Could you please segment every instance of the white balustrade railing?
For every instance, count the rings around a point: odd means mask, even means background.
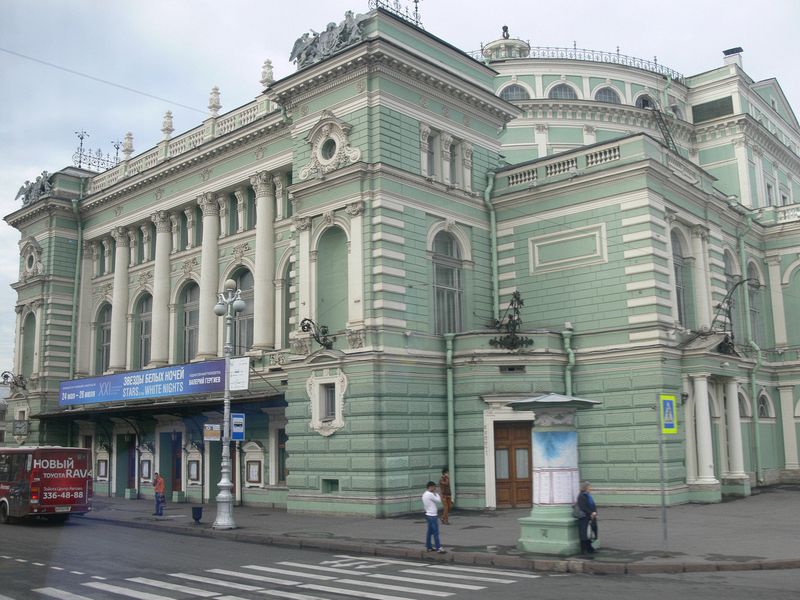
[[[545,166],[545,173],[547,177],[559,175],[568,173],[572,170],[577,171],[577,157],[573,157],[556,162]]]
[[[791,222],[800,220],[800,204],[795,205],[791,205],[778,208],[776,215],[776,219],[778,223]]]
[[[603,148],[594,152],[586,153],[586,166],[589,167],[595,166],[620,159],[620,149],[618,145],[610,148]]]

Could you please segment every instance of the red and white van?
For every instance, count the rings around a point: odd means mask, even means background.
[[[43,516],[54,521],[64,522],[72,514],[83,514],[91,510],[91,498],[93,494],[93,486],[90,449],[81,448],[53,447],[19,447],[15,448],[0,448],[0,523],[7,523],[17,518]]]

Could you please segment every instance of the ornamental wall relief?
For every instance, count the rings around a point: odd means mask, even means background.
[[[301,181],[314,177],[322,178],[326,174],[359,161],[361,156],[361,149],[350,147],[349,135],[351,126],[335,117],[334,113],[325,110],[321,119],[311,130],[305,139],[311,144],[311,160],[300,170],[299,177]]]

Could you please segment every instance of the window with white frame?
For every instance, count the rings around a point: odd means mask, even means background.
[[[637,108],[644,109],[654,109],[656,105],[651,96],[645,94],[641,94],[636,100],[635,104]]]
[[[196,283],[190,282],[184,289],[181,295],[182,335],[179,360],[183,362],[188,362],[194,359],[197,353],[199,329],[199,287]]]
[[[595,100],[597,101],[615,104],[620,104],[621,102],[619,94],[615,90],[610,87],[604,87],[595,92]]]
[[[530,97],[527,91],[523,86],[516,84],[512,84],[502,89],[500,96],[501,98],[507,101],[520,100],[525,100],[530,98]]]
[[[675,286],[675,300],[678,316],[678,322],[685,327],[687,326],[686,297],[685,280],[685,265],[681,242],[679,238],[674,231],[671,234],[673,267]]]
[[[463,324],[462,320],[463,308],[463,293],[461,252],[457,241],[454,236],[446,231],[440,231],[433,240],[433,257],[434,330],[435,334],[453,333],[461,331]]]
[[[234,320],[234,353],[240,355],[250,350],[253,344],[254,318],[254,281],[252,273],[246,269],[241,269],[235,274],[233,278],[236,283],[237,289],[241,290],[241,298],[245,303],[245,307],[243,311],[235,315]]]
[[[253,441],[249,441],[243,445],[243,458],[245,469],[245,485],[249,488],[260,488],[265,486],[264,468],[265,462],[265,449],[259,442]]]
[[[754,341],[760,345],[764,345],[764,328],[762,314],[762,303],[761,284],[758,270],[753,263],[748,264],[747,274],[748,278],[747,287],[752,335]]]
[[[344,426],[344,396],[347,385],[347,378],[340,368],[326,368],[325,369],[315,370],[306,382],[306,389],[311,403],[311,420],[310,427],[321,435],[329,437]]]
[[[772,409],[771,403],[768,397],[764,395],[760,395],[758,399],[757,406],[758,414],[759,418],[773,418],[774,416]]]
[[[562,83],[555,86],[549,91],[548,98],[552,99],[567,100],[577,100],[578,98],[577,94],[573,88],[570,85]]]
[[[99,375],[108,370],[110,363],[111,333],[111,315],[112,309],[110,305],[106,304],[100,311],[97,324],[96,337],[96,349],[95,374]]]
[[[772,183],[766,183],[766,206],[772,206],[774,203],[774,189]]]
[[[135,317],[137,336],[135,340],[137,344],[136,361],[135,368],[144,368],[150,363],[151,353],[152,313],[152,295],[146,294],[138,301]]]
[[[437,150],[440,143],[440,136],[439,132],[434,130],[426,124],[420,124],[420,131],[421,170],[424,177],[435,180],[441,180],[441,153]]]

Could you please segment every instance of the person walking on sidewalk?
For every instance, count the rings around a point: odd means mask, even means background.
[[[441,546],[439,531],[438,516],[438,504],[441,503],[441,496],[435,492],[436,486],[434,481],[427,482],[426,490],[422,496],[422,501],[425,512],[425,517],[427,522],[426,543],[427,552],[435,551],[439,553],[445,553],[445,551]],[[435,548],[432,544],[435,543]]]
[[[154,516],[163,516],[163,512],[165,503],[165,485],[164,480],[157,471],[154,476],[153,484],[155,504],[155,509]]]
[[[596,504],[591,495],[591,484],[587,481],[582,481],[580,488],[580,493],[577,499],[577,505],[581,512],[582,516],[578,518],[579,535],[581,546],[581,553],[586,553],[591,554],[595,551],[592,545],[592,540],[597,538],[597,509]]]
[[[448,467],[444,467],[442,470],[442,475],[439,482],[439,487],[442,500],[443,512],[441,520],[443,524],[449,524],[449,513],[452,506],[452,496],[450,484],[449,471]]]

